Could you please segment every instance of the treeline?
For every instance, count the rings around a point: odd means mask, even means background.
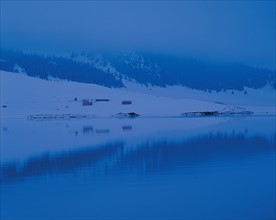
[[[233,90],[238,90],[243,91],[246,87],[258,89],[270,84],[276,90],[275,71],[252,67],[245,65],[233,63],[211,63],[183,57],[148,53],[134,54],[102,54],[106,66],[108,62],[121,73],[121,76],[116,76],[97,68],[92,64],[74,60],[70,58],[32,54],[28,54],[16,51],[6,50],[1,50],[1,70],[10,71],[16,71],[16,66],[22,67],[28,75],[47,79],[51,76],[57,78],[80,82],[92,83],[108,87],[124,87],[121,77],[125,77],[136,80],[139,83],[147,85],[149,84],[164,87],[167,85],[180,85],[195,89],[207,91],[216,90],[216,91]],[[81,54],[93,60],[93,53]]]
[[[112,63],[118,71],[143,84],[150,84],[159,86],[174,85],[181,85],[196,89],[208,91],[211,90],[221,91],[226,90],[238,90],[242,91],[246,87],[258,89],[270,84],[276,90],[275,72],[267,69],[256,68],[245,65],[233,63],[210,63],[199,61],[197,60],[174,56],[150,54],[144,54],[140,57],[136,57],[136,62],[134,61],[132,56],[121,56],[119,60],[118,57],[111,57]]]
[[[123,87],[122,81],[120,79],[116,79],[114,76],[96,68],[91,65],[90,64],[62,57],[54,56],[50,56],[34,54],[28,54],[21,52],[17,51],[5,50],[1,50],[1,70],[9,71],[12,72],[17,71],[15,67],[18,66],[24,69],[27,75],[32,76],[38,77],[43,79],[47,79],[50,77],[55,77],[61,79],[66,79],[72,81],[88,83],[92,83],[108,87]]]

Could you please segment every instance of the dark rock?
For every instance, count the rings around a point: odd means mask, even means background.
[[[129,117],[138,117],[140,115],[134,112],[130,112],[129,114],[128,112]]]

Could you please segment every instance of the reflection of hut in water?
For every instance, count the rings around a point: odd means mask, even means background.
[[[84,126],[83,129],[83,134],[86,134],[93,133],[93,126]]]
[[[87,99],[83,99],[82,101],[82,105],[85,106],[92,106],[93,105],[92,100]]]
[[[110,130],[108,129],[96,129],[96,133],[99,134],[106,134],[110,133]]]
[[[122,130],[125,131],[131,131],[132,130],[132,126],[130,125],[124,125],[123,127],[122,125]]]
[[[130,100],[123,100],[122,103],[122,105],[131,105],[132,103],[132,101]]]

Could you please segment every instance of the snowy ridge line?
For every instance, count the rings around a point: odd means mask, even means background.
[[[215,91],[219,93],[229,90],[231,94],[242,93],[246,95],[255,89],[261,89],[268,86],[275,91],[276,87],[275,82],[275,70],[263,69],[235,63],[215,63],[202,61],[186,57],[162,54],[140,53],[131,52],[123,53],[102,53],[94,51],[78,52],[61,56],[32,54],[17,51],[2,50],[1,70],[12,72],[19,72],[45,79],[53,77],[71,81],[87,83],[93,83],[111,88],[128,88],[128,82],[135,82],[148,87],[156,87],[179,86],[196,89],[204,93]]]

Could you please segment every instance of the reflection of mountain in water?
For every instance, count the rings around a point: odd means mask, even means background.
[[[121,142],[117,142],[96,148],[88,148],[55,155],[44,154],[27,160],[23,165],[19,167],[16,162],[7,164],[1,164],[1,179],[2,183],[7,183],[11,181],[17,181],[29,177],[33,177],[55,173],[72,173],[77,172],[84,168],[89,169],[89,173],[95,176],[100,173],[108,174],[115,170],[124,171],[129,170],[133,173],[156,172],[173,169],[210,162],[233,160],[241,159],[248,156],[257,155],[275,150],[275,137],[270,140],[260,135],[247,137],[244,133],[235,134],[211,133],[193,139],[185,140],[178,142],[171,142],[163,141],[146,144],[133,148],[127,148],[125,144]]]
[[[161,142],[148,145],[142,145],[134,151],[126,153],[123,158],[119,161],[118,166],[123,169],[129,169],[131,170],[139,168],[146,172],[158,172],[179,167],[195,165],[208,162],[225,161],[230,160],[241,159],[247,156],[260,154],[272,150],[276,140],[268,140],[262,136],[254,136],[249,138],[242,134],[234,135],[227,135],[220,133],[214,134],[210,133],[210,134],[179,143]]]
[[[85,149],[68,152],[63,153],[55,155],[44,154],[28,159],[20,168],[16,163],[12,163],[1,165],[1,181],[2,183],[14,180],[19,180],[24,178],[55,173],[72,173],[77,171],[83,167],[91,167],[92,169],[98,166],[103,166],[102,161],[108,164],[113,158],[111,157],[117,157],[117,153],[123,149],[123,144],[119,142],[118,143],[105,145],[98,148],[85,148]]]

